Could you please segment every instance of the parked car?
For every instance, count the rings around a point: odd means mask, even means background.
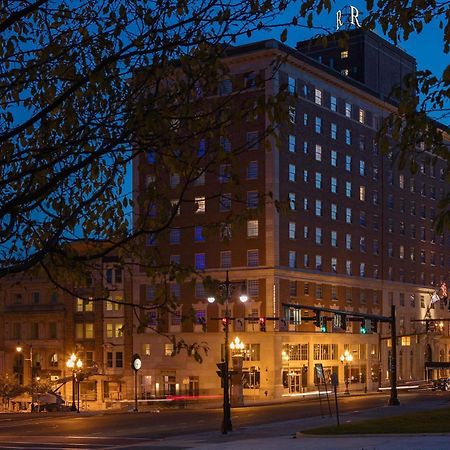
[[[433,381],[433,384],[432,389],[435,390],[441,390],[446,391],[450,390],[450,377],[443,377]]]

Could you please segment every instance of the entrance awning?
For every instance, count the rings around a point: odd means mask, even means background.
[[[428,369],[450,369],[450,362],[425,362],[425,368]]]

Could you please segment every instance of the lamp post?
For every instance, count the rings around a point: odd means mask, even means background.
[[[229,274],[227,269],[225,282],[219,284],[219,289],[221,292],[221,297],[223,298],[225,307],[225,313],[223,318],[225,339],[224,348],[224,360],[223,383],[223,421],[221,430],[223,434],[227,434],[228,431],[232,431],[231,412],[229,385],[229,326],[230,320],[229,301],[231,298],[233,287],[232,283],[229,280]],[[240,302],[246,302],[248,298],[246,295],[240,295]],[[207,298],[209,303],[214,303],[216,299],[212,296]]]
[[[71,410],[74,411],[80,412],[80,386],[79,373],[83,365],[82,360],[72,353],[68,360],[67,359],[66,365],[72,372],[72,401]],[[77,393],[77,404],[76,406],[75,399],[75,388]]]
[[[31,403],[31,407],[30,412],[34,412],[33,403],[34,389],[33,358],[33,348],[31,344],[30,346],[30,354],[29,352],[30,357],[28,358],[24,358],[24,361],[30,361],[30,385]],[[22,347],[21,345],[17,345],[16,350],[20,355],[22,352]]]
[[[350,395],[349,386],[349,364],[353,361],[353,357],[348,350],[345,350],[343,354],[339,357],[341,362],[344,366],[344,370],[345,386],[346,386],[344,394],[346,395]]]

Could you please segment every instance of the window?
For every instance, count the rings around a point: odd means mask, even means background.
[[[250,180],[254,180],[258,178],[258,161],[250,161],[247,167],[247,179]]]
[[[306,239],[308,239],[309,235],[309,227],[305,225],[303,231],[303,237]]]
[[[331,182],[331,186],[330,188],[332,193],[337,193],[337,178],[335,177],[331,177],[330,182]]]
[[[198,270],[204,270],[206,266],[206,254],[204,253],[199,253],[195,254],[195,269]]]
[[[291,297],[296,297],[297,295],[297,282],[295,281],[290,281],[289,284],[289,293]]]
[[[296,223],[294,222],[289,222],[289,239],[296,239]]]
[[[292,210],[296,210],[296,194],[294,193],[289,193],[289,209]]]
[[[377,240],[373,240],[373,254],[375,255],[379,255],[379,241]]]
[[[315,157],[316,161],[322,161],[322,149],[321,145],[317,145],[316,143],[315,150]]]
[[[308,268],[309,266],[309,258],[308,254],[304,254],[303,259],[303,263],[305,268]]]
[[[337,152],[334,150],[332,150],[331,153],[331,166],[336,167],[337,167]]]
[[[220,136],[219,141],[219,143],[224,152],[229,153],[230,153],[232,148],[231,146],[231,142],[229,138],[222,136]],[[247,133],[247,145],[248,143],[248,135],[252,133]]]
[[[352,275],[352,264],[351,260],[346,260],[346,274],[348,275]],[[351,302],[351,298],[350,296],[350,300]]]
[[[330,215],[332,220],[337,220],[337,205],[335,204],[331,204]]]
[[[194,231],[194,238],[195,242],[204,242],[205,240],[204,236],[203,235],[203,227],[201,226],[195,226]]]
[[[331,260],[331,269],[333,273],[337,273],[337,259],[336,257],[332,257]],[[336,299],[336,296],[332,296],[332,299]]]
[[[345,195],[350,198],[352,195],[352,186],[351,182],[348,182],[348,180],[345,184]]]
[[[321,271],[322,269],[322,256],[320,255],[316,255],[315,260],[315,269]]]
[[[169,243],[172,244],[180,244],[181,240],[181,230],[178,228],[173,228],[175,229],[171,229],[169,233]]]
[[[32,292],[31,296],[32,300],[32,303],[35,304],[39,304],[40,302],[40,293],[38,292]]]
[[[360,186],[359,189],[359,197],[360,201],[365,201],[365,195],[366,189],[365,191],[365,186]]]
[[[195,213],[205,213],[205,197],[203,196],[201,197],[195,197]]]
[[[295,124],[296,122],[296,110],[295,106],[291,106],[291,104],[288,109],[289,119],[292,124]]]
[[[231,263],[231,251],[221,251],[220,254],[220,267],[223,268],[230,268],[232,264]]]
[[[315,205],[315,215],[319,217],[323,216],[322,215],[322,201],[320,200],[316,200]]]
[[[352,222],[352,212],[351,208],[346,208],[346,223],[351,224]]]
[[[306,212],[309,208],[309,205],[308,198],[305,197],[303,201],[303,207]]]
[[[363,237],[360,237],[360,251],[364,253],[366,252],[366,242],[365,237],[361,236]]]
[[[309,114],[305,113],[303,115],[303,125],[306,126],[308,125],[308,115]]]
[[[345,242],[346,248],[347,249],[351,250],[352,248],[352,238],[351,234],[346,234]]]
[[[347,129],[345,131],[345,142],[347,145],[351,145],[351,130]]]
[[[322,105],[322,91],[318,89],[315,89],[315,103],[319,105]]]
[[[174,353],[174,347],[173,343],[165,343],[164,346],[164,356],[172,356]]]
[[[351,170],[352,157],[348,155],[346,155],[345,158],[345,170],[349,172],[351,172],[352,168]]]
[[[247,250],[247,266],[250,267],[254,267],[259,265],[259,250],[257,249],[253,249],[251,250]]]
[[[247,149],[250,150],[256,150],[258,149],[259,135],[258,131],[252,131],[246,133],[246,139]],[[231,152],[231,143],[229,140],[229,147],[223,149],[227,152]]]
[[[365,162],[361,160],[359,164],[359,172],[361,176],[365,176]]]
[[[229,193],[225,193],[227,194],[222,194],[219,199],[219,208],[221,212],[227,211],[231,210],[231,194]]]
[[[341,51],[340,57],[342,58],[340,59],[344,59],[348,58],[348,50],[344,50],[346,51]]]
[[[360,211],[360,215],[359,222],[361,226],[365,227],[366,225],[366,212],[364,211]]]
[[[252,298],[257,298],[259,295],[259,280],[248,280],[247,283],[247,291],[248,295]]]
[[[247,194],[247,208],[251,209],[259,207],[258,206],[258,191],[248,191]]]
[[[309,174],[308,170],[304,170],[303,173],[303,180],[306,184],[309,180]]]
[[[296,152],[296,137],[293,135],[289,135],[288,140],[288,148],[289,152],[294,153]]]
[[[297,259],[296,252],[294,251],[289,251],[289,268],[296,268],[297,264]]]
[[[330,109],[333,111],[337,111],[337,98],[334,96],[330,96]]]
[[[315,240],[316,244],[321,245],[323,241],[322,240],[322,228],[317,227],[315,230]]]
[[[337,231],[331,231],[331,246],[333,247],[337,247]]]
[[[177,186],[180,182],[180,176],[178,173],[174,173],[170,175],[170,187],[173,188]]]
[[[359,110],[359,122],[363,124],[365,123],[366,116],[365,112],[366,111],[361,108]]]
[[[231,177],[231,165],[229,164],[221,164],[219,168],[219,182],[222,183],[227,183],[230,181]]]
[[[365,277],[365,263],[361,262],[363,263],[360,263],[360,277]]]
[[[232,93],[232,89],[233,89],[232,85],[232,81],[229,79],[225,79],[220,81],[218,89],[219,91],[219,95],[228,95]]]
[[[117,338],[122,337],[123,333],[123,324],[119,323],[106,323],[106,337],[109,338]]]
[[[349,70],[347,69],[342,69],[340,73],[345,76],[348,76],[349,74]]]
[[[336,140],[337,138],[337,127],[336,123],[331,123],[330,128],[331,139]]]
[[[288,76],[288,92],[291,94],[296,94],[296,79],[290,76]]]
[[[315,175],[315,186],[317,189],[321,189],[322,187],[322,176],[320,172],[316,172]]]
[[[251,238],[256,237],[258,237],[258,220],[248,220],[247,223],[247,237]]]
[[[93,312],[93,301],[79,298],[77,298],[76,305],[76,311],[79,312]]]
[[[293,164],[289,164],[289,173],[288,177],[289,181],[295,182],[296,180],[296,166]]]
[[[320,117],[316,117],[315,120],[315,131],[318,135],[319,134],[321,133],[322,125],[322,121]]]
[[[349,118],[351,118],[352,109],[352,105],[350,103],[346,102],[345,105],[345,116]]]
[[[303,152],[304,154],[308,154],[308,142],[306,141],[304,141],[303,146]]]

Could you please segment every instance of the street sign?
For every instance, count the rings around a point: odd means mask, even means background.
[[[331,376],[331,383],[333,387],[337,387],[338,385],[338,375],[336,373],[332,373]]]
[[[316,364],[315,365],[315,369],[318,380],[324,380],[323,364],[319,363],[318,363]]]

